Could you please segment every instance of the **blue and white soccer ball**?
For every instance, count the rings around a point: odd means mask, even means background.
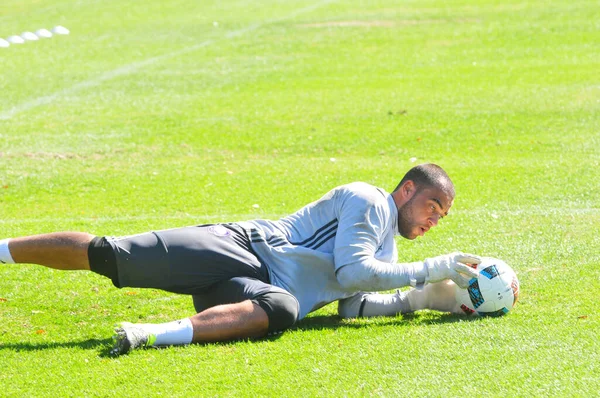
[[[474,278],[469,281],[469,285],[467,289],[462,289],[456,286],[456,298],[462,310],[468,314],[478,314],[484,316],[500,316],[509,312],[518,300],[519,290],[519,282],[514,270],[503,261],[495,258],[484,257],[481,263],[475,267],[479,272],[478,278]]]

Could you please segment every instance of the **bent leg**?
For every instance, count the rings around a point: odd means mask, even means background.
[[[243,277],[236,277],[216,284],[201,294],[193,295],[194,304],[195,308],[199,315],[213,308],[220,307],[227,304],[240,303],[248,300],[260,308],[266,313],[268,320],[268,332],[277,332],[288,328],[296,322],[299,312],[299,304],[296,298],[285,290],[262,281],[253,278]]]
[[[190,318],[162,324],[125,324],[116,330],[114,354],[128,353],[131,349],[149,346],[182,345],[192,343],[224,341],[247,338],[263,337],[272,332],[283,330],[293,325],[297,319],[299,311],[298,301],[289,292],[261,281],[251,278],[237,277],[217,284],[203,294],[194,296],[194,302],[198,313]]]
[[[194,343],[223,341],[243,338],[264,336],[268,330],[268,318],[264,310],[249,300],[240,303],[220,305],[213,307],[191,317],[176,321],[159,324],[135,324],[124,322],[116,329],[112,339],[116,342],[110,354],[117,355],[124,354],[134,349],[149,347],[156,347],[174,345],[183,345]]]
[[[89,270],[88,249],[90,243],[95,236],[87,233],[77,232],[58,232],[53,233],[29,236],[10,239],[8,246],[12,257],[15,263],[21,263],[36,264],[59,270]]]
[[[223,341],[246,338],[263,337],[268,333],[269,327],[269,319],[267,313],[258,305],[249,300],[238,303],[219,305],[208,309],[191,317],[190,320],[193,327],[193,337],[192,342],[208,342]]]
[[[193,342],[223,341],[242,338],[257,337],[262,337],[271,332],[277,332],[287,329],[296,322],[299,312],[299,305],[297,299],[285,290],[252,278],[237,277],[220,283],[215,286],[206,294],[194,296],[194,302],[200,312],[190,319],[194,328],[194,335]],[[204,309],[198,308],[199,302],[208,302],[209,294],[214,304],[217,299],[219,304]]]

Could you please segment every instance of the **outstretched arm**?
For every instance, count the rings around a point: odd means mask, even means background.
[[[365,192],[355,192],[349,197],[342,201],[339,209],[338,220],[338,228],[335,239],[334,257],[336,276],[340,284],[347,289],[357,291],[363,290],[374,291],[388,290],[414,284],[423,283],[427,276],[426,268],[422,262],[406,263],[401,264],[395,262],[396,253],[388,252],[387,261],[381,261],[375,257],[378,249],[389,250],[394,245],[390,222],[390,214],[388,205],[376,192],[374,197]]]
[[[357,290],[384,291],[409,285],[415,286],[427,283],[434,283],[446,280],[451,280],[461,287],[465,288],[471,278],[477,277],[477,271],[465,264],[478,264],[481,260],[478,256],[458,252],[427,259],[423,262],[401,263],[387,263],[377,260],[372,256],[364,255],[356,256],[356,260],[349,264],[337,269],[336,276],[341,285],[347,288],[353,288]]]
[[[338,230],[336,234],[334,253],[336,277],[344,288],[354,290],[383,291],[410,285],[415,286],[427,283],[433,283],[448,279],[452,280],[461,287],[467,287],[469,279],[477,276],[476,271],[465,264],[477,264],[481,261],[479,257],[458,252],[442,256],[429,258],[422,262],[396,263],[394,258],[387,262],[375,258],[378,248],[391,244],[391,234],[388,208],[379,201],[363,197],[358,194],[342,202],[338,216]]]

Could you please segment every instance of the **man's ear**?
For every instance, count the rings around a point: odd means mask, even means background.
[[[408,200],[410,199],[416,190],[415,183],[411,180],[407,180],[400,188],[401,194],[403,198],[403,199]]]
[[[399,188],[392,193],[392,196],[396,205],[398,208],[403,205],[410,200],[416,191],[416,186],[412,180],[408,180],[402,184]]]

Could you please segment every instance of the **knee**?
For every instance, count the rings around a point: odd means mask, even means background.
[[[288,292],[283,290],[279,291],[270,291],[257,297],[252,300],[255,304],[259,305],[267,314],[269,321],[269,325],[268,332],[274,332],[281,331],[290,327],[296,322],[299,314],[299,304],[296,298]]]
[[[204,295],[192,295],[193,304],[196,312],[199,313],[215,305],[209,298]]]

